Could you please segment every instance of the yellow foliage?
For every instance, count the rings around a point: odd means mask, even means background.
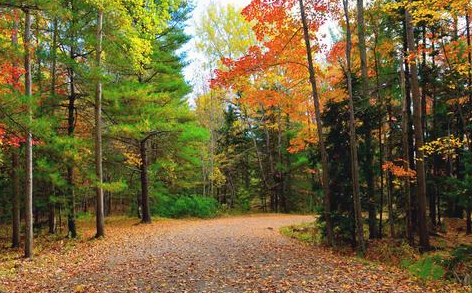
[[[126,162],[128,165],[137,167],[141,166],[142,162],[140,156],[132,152],[124,152],[123,154],[126,158]]]
[[[465,143],[465,139],[461,139],[452,135],[447,137],[442,137],[430,142],[426,143],[420,150],[424,151],[426,156],[430,156],[436,154],[442,155],[445,158],[449,157],[456,158],[457,154],[456,150],[463,147]]]
[[[223,186],[226,181],[226,177],[225,176],[221,171],[218,167],[214,168],[212,174],[210,174],[210,180],[213,181],[216,187],[220,187]]]

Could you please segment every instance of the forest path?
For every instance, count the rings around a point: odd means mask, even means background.
[[[110,228],[107,239],[97,241],[82,249],[80,253],[62,254],[61,266],[48,270],[46,279],[36,270],[29,270],[23,277],[17,276],[15,287],[20,292],[425,292],[416,283],[400,272],[387,268],[363,264],[352,258],[336,255],[323,248],[304,245],[280,235],[278,229],[282,226],[312,221],[314,217],[294,215],[254,215],[206,220],[171,220],[157,221],[150,225],[140,225],[132,227]],[[112,229],[118,229],[112,233]]]

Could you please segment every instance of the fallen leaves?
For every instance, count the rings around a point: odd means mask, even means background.
[[[1,278],[0,285],[8,292],[289,292],[428,292],[428,287],[411,278],[402,271],[382,266],[376,266],[348,256],[342,256],[322,247],[305,245],[280,235],[278,231],[280,227],[311,221],[313,217],[288,215],[259,215],[208,220],[164,220],[148,225],[134,225],[136,221],[127,220],[109,221],[106,239],[79,242],[70,250],[45,251],[30,263],[19,259],[14,274]],[[444,289],[437,287],[437,292],[453,292],[448,288]],[[85,240],[88,235],[88,227],[82,227]]]

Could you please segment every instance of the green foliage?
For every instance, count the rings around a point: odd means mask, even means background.
[[[82,212],[77,213],[77,219],[80,220],[90,220],[94,219],[95,215],[93,213],[89,212],[84,212],[80,211]]]
[[[462,245],[460,245],[457,247],[450,253],[451,257],[445,261],[445,263],[447,267],[450,274],[452,274],[459,265],[463,264],[467,264],[467,265],[471,270],[472,268],[472,246]]]
[[[187,217],[208,218],[215,217],[219,210],[219,204],[215,199],[208,197],[204,197],[196,195],[190,196],[172,196],[159,193],[154,196],[155,201],[151,206],[151,210],[152,214],[163,217],[172,218],[183,218]]]
[[[425,280],[437,280],[442,278],[446,273],[445,269],[443,267],[443,260],[438,256],[426,256],[416,262],[412,262],[408,260],[403,261],[403,266],[408,269],[409,272],[416,276],[421,278]]]
[[[115,193],[120,192],[124,190],[128,187],[127,183],[124,181],[118,181],[114,182],[110,182],[102,183],[101,186],[105,191],[111,192]]]
[[[251,191],[244,188],[241,188],[238,192],[236,200],[236,204],[235,208],[243,212],[249,212],[251,208]]]
[[[216,3],[212,3],[201,19],[197,21],[196,33],[197,39],[197,48],[211,60],[219,61],[223,57],[228,57],[237,58],[242,56],[246,53],[250,46],[254,45],[256,41],[254,33],[251,28],[252,24],[245,20],[245,18],[235,6],[230,4],[224,6],[216,1]]]
[[[317,243],[321,243],[321,235],[316,222],[312,222],[308,223],[304,223],[302,224],[283,227],[279,229],[282,234],[288,237],[293,238],[305,243],[312,244]]]

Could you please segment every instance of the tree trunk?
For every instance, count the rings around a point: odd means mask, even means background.
[[[375,199],[373,155],[372,135],[371,118],[368,114],[365,116],[364,123],[366,130],[365,144],[366,146],[366,161],[364,167],[367,184],[368,210],[369,214],[369,237],[372,239],[377,238],[376,217],[376,212]],[[361,87],[362,99],[367,110],[370,106],[368,70],[367,61],[367,55],[365,35],[364,12],[364,0],[357,0],[357,19],[358,37],[359,43],[358,43],[361,65],[361,80],[362,82]]]
[[[28,106],[28,119],[30,123],[28,126],[28,131],[26,134],[26,176],[25,201],[26,205],[25,210],[25,215],[26,229],[25,233],[26,237],[25,248],[25,257],[30,259],[33,255],[33,237],[34,239],[33,230],[33,140],[31,130],[33,116],[31,103]],[[32,100],[32,84],[31,61],[31,13],[29,9],[25,9],[25,33],[24,38],[25,60],[25,94]],[[28,100],[28,104],[33,101]]]
[[[324,214],[326,225],[327,240],[330,245],[334,245],[334,234],[331,216],[330,186],[328,154],[326,150],[323,131],[323,127],[321,119],[321,109],[318,94],[312,52],[309,29],[304,6],[303,0],[299,0],[299,2],[303,27],[305,44],[307,53],[307,59],[312,90],[313,101],[315,110],[315,117],[317,128],[319,143],[319,149],[322,159],[322,174],[323,182],[324,204]]]
[[[12,248],[19,248],[20,244],[20,228],[21,224],[20,211],[20,187],[19,168],[20,168],[18,151],[16,148],[12,148],[12,170],[11,175],[13,190],[12,215],[13,219],[12,242]]]
[[[266,140],[266,152],[268,156],[269,160],[268,161],[270,170],[270,174],[269,178],[271,178],[270,184],[271,188],[270,187],[271,209],[272,211],[278,213],[278,207],[277,192],[274,191],[278,188],[278,183],[276,179],[276,174],[274,161],[273,152],[272,154],[273,147],[271,143],[271,137],[267,125],[267,120],[270,118],[265,116],[265,110],[262,104],[260,106],[262,111],[263,119],[263,128]]]
[[[72,161],[67,162],[67,173],[66,177],[68,194],[66,194],[67,206],[68,237],[73,238],[77,237],[76,225],[75,221],[76,217],[75,208],[75,202],[74,169],[73,164],[75,163],[71,160]],[[75,90],[75,76],[73,67],[71,66],[69,69],[70,89],[68,109],[68,117],[67,115],[68,126],[67,131],[70,138],[74,138],[75,124],[75,101],[76,97]],[[75,49],[75,38],[73,34],[71,35],[70,58],[72,63],[74,61]],[[71,0],[72,11],[74,14],[74,2],[75,1]],[[73,18],[72,23],[72,27],[75,22]]]
[[[51,234],[55,234],[56,230],[55,229],[56,225],[55,220],[55,204],[51,201],[49,201],[48,206],[48,211],[49,209],[48,216],[48,225],[49,229],[48,233]]]
[[[13,224],[12,231],[12,248],[19,248],[20,244],[20,230],[21,226],[20,209],[20,194],[19,163],[19,150],[16,148],[11,148],[12,158],[12,164],[11,177],[13,185],[12,215],[13,219],[12,220]],[[18,46],[18,20],[15,18],[12,36],[12,46],[16,49]],[[15,68],[18,67],[18,62],[14,61],[13,65]],[[15,80],[16,83],[19,80]]]
[[[357,143],[355,119],[355,113],[353,95],[351,65],[351,55],[352,45],[349,15],[348,0],[343,0],[346,23],[346,57],[347,67],[346,71],[347,79],[347,84],[349,96],[349,104],[350,118],[349,122],[350,128],[350,142],[351,164],[351,171],[353,190],[353,196],[354,214],[356,226],[357,241],[359,252],[363,254],[365,251],[365,244],[363,226],[362,211],[360,193],[358,159]]]
[[[403,102],[402,109],[402,138],[403,160],[403,167],[406,171],[410,169],[410,155],[409,157],[410,151],[408,141],[408,130],[409,132],[408,123],[409,119],[408,108],[408,103],[406,97],[406,78],[402,62],[400,62],[401,66],[401,76],[400,76],[402,87],[402,98]],[[406,222],[407,238],[410,244],[410,245],[414,245],[414,240],[413,227],[411,205],[410,178],[405,176],[404,181],[405,196],[407,199],[405,208],[406,210]]]
[[[424,251],[430,248],[426,213],[426,178],[424,160],[424,153],[422,149],[423,145],[423,134],[421,114],[421,101],[418,78],[418,71],[416,62],[410,62],[410,78],[414,111],[413,115],[414,125],[416,162],[417,182],[418,204],[418,218],[420,245]],[[411,16],[408,10],[405,10],[405,18],[407,30],[407,41],[409,54],[416,56],[417,52],[414,39],[414,29],[412,23]],[[409,0],[410,4],[413,0]]]
[[[468,100],[469,114],[471,110],[472,112],[472,47],[471,43],[470,22],[469,10],[467,6],[466,8],[466,30],[468,58]],[[469,126],[468,128],[467,126],[467,130],[468,136],[467,134],[468,141],[469,151],[472,152],[472,131]],[[470,115],[468,119],[471,119]]]
[[[96,238],[105,236],[104,225],[104,198],[102,185],[103,181],[102,150],[102,142],[101,125],[102,121],[101,117],[102,113],[101,105],[102,95],[102,87],[101,78],[97,77],[95,93],[95,157],[96,179],[96,230]],[[98,12],[96,38],[96,63],[97,69],[101,69],[102,39],[103,35],[102,31],[103,27],[103,12],[100,8]]]
[[[51,86],[50,90],[51,100],[55,102],[56,90],[56,81],[57,51],[58,22],[57,18],[53,18],[53,32],[51,50],[52,59],[51,70]],[[48,220],[49,230],[49,234],[56,234],[56,224],[55,207],[55,203],[51,199],[51,195],[49,195],[48,204],[49,211]],[[54,189],[53,183],[51,185],[52,189]]]
[[[392,175],[390,171],[387,174],[387,206],[390,235],[391,238],[395,238],[395,233],[393,205],[393,190]],[[391,98],[389,98],[387,102],[386,111],[387,109],[387,117],[389,130],[386,139],[386,155],[387,161],[393,161],[393,137],[394,125],[392,117],[392,109]]]
[[[252,141],[254,146],[256,157],[257,159],[260,172],[264,186],[268,192],[270,189],[270,187],[266,177],[262,160],[256,138],[253,134],[252,137]],[[252,129],[252,125],[248,118],[247,110],[244,106],[243,108],[244,114],[244,119],[249,129]],[[266,194],[261,194],[261,203],[263,211],[266,212],[267,208],[266,201]]]
[[[379,62],[377,52],[378,37],[376,32],[375,39],[374,52],[374,56],[376,80],[376,85],[377,99],[380,106],[379,109],[380,110],[378,130],[379,152],[379,162],[380,184],[380,198],[379,217],[378,238],[383,238],[383,217],[384,195],[384,172],[383,168],[384,160],[384,147],[382,139],[383,139],[383,111],[385,106],[382,98],[380,80],[380,75]]]
[[[403,62],[405,67],[405,100],[407,104],[408,126],[407,136],[408,136],[409,163],[410,169],[416,169],[415,154],[414,144],[412,116],[411,109],[411,97],[410,70],[409,62],[405,59]],[[415,235],[415,231],[417,230],[417,217],[416,213],[417,209],[416,186],[410,184],[410,207],[412,230],[412,235]],[[407,33],[407,27],[406,20],[404,17],[403,22],[403,51],[406,52],[408,51]]]
[[[466,222],[467,220],[466,229],[466,234],[468,235],[472,234],[472,223],[471,212],[471,208],[467,208],[466,215],[466,219],[467,217]]]
[[[438,178],[440,166],[439,167],[440,158],[438,154],[433,154],[433,160],[432,173],[434,178],[433,189],[431,193],[430,202],[430,218],[433,225],[436,226],[441,222],[437,220],[437,215],[436,210],[439,194],[438,190],[439,186],[438,186],[436,178]],[[433,101],[432,110],[432,116],[433,118],[431,136],[432,136],[431,140],[435,140],[438,138],[437,117],[436,119],[437,109],[437,102],[435,86],[434,81],[432,84],[432,97]],[[431,51],[432,67],[434,73],[436,69],[435,52],[435,30],[433,27],[432,32]],[[436,76],[433,76],[433,80],[435,80]]]
[[[142,223],[151,223],[150,207],[149,203],[148,186],[147,162],[146,144],[147,140],[140,141],[140,145],[141,167],[140,165],[141,173],[141,194],[142,216]]]

